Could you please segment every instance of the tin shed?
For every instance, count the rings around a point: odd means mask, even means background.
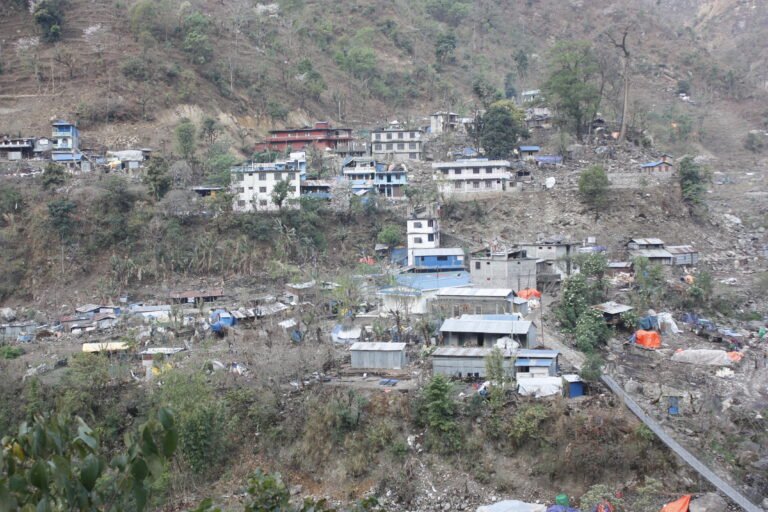
[[[494,350],[493,348],[477,347],[438,347],[431,355],[433,370],[434,375],[440,374],[445,376],[462,378],[466,377],[485,378],[486,374],[485,358]],[[512,362],[512,357],[509,352],[504,352],[503,365],[504,370],[510,376],[514,374],[514,368]]]
[[[389,369],[403,369],[407,364],[407,358],[405,350],[406,344],[402,343],[372,342],[356,342],[350,347],[352,368]]]

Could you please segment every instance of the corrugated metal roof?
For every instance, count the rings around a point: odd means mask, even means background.
[[[637,238],[635,239],[631,239],[629,243],[634,243],[638,245],[664,245],[664,241],[660,239],[656,238]]]
[[[170,305],[148,305],[146,306],[133,306],[129,309],[133,313],[139,313],[162,312],[170,312],[172,309]]]
[[[531,327],[531,321],[499,320],[467,319],[461,319],[451,318],[444,321],[440,329],[441,332],[483,333],[498,334],[527,334]]]
[[[400,285],[420,290],[433,290],[450,287],[465,286],[470,284],[470,275],[468,271],[455,271],[438,272],[422,273],[410,273],[400,274],[396,276],[396,280]]]
[[[631,255],[636,257],[657,258],[671,258],[673,257],[671,253],[665,249],[636,249],[628,251]]]
[[[356,342],[351,345],[350,350],[353,351],[402,351],[406,348],[406,343],[371,342]]]
[[[453,168],[457,168],[486,167],[490,166],[495,167],[509,167],[511,163],[507,160],[470,159],[466,160],[458,160],[451,162],[436,162],[432,164],[432,169]]]
[[[430,248],[428,249],[413,249],[412,252],[414,256],[464,256],[464,250],[460,248]]]
[[[483,358],[490,354],[494,350],[493,348],[479,347],[438,347],[431,355],[434,357],[472,357]],[[504,357],[512,357],[508,354],[505,354]]]
[[[96,342],[94,343],[83,343],[82,347],[82,351],[86,353],[94,353],[108,351],[124,351],[130,348],[129,344],[125,342]]]
[[[667,246],[666,249],[668,251],[672,254],[675,255],[698,253],[698,251],[693,246],[689,245],[682,245],[678,246]]]
[[[608,264],[608,268],[628,268],[632,266],[632,262],[609,262]]]
[[[532,359],[518,358],[515,362],[515,366],[520,367],[548,367],[552,365],[554,361],[553,359]]]
[[[179,352],[186,350],[184,347],[150,347],[140,352],[140,354],[153,355],[157,354],[170,355],[175,354]]]
[[[94,311],[101,308],[101,306],[94,304],[87,304],[74,309],[79,313],[86,313]]]
[[[514,321],[519,321],[523,320],[522,314],[517,313],[504,313],[500,314],[463,314],[458,318],[466,320],[491,320]]]
[[[481,289],[477,288],[446,288],[438,291],[436,295],[440,297],[463,297],[467,296],[478,297],[488,297],[505,298],[514,293],[512,289],[502,288],[485,288]]]
[[[629,311],[633,309],[631,306],[624,305],[613,301],[609,301],[604,303],[592,306],[593,309],[600,311],[604,313],[612,315],[619,314]]]
[[[575,374],[567,374],[562,376],[562,377],[565,381],[570,383],[581,382],[582,380],[580,376]]]
[[[176,299],[187,298],[217,297],[220,297],[224,295],[223,289],[219,288],[203,290],[189,290],[177,292],[170,292],[170,298]]]
[[[521,146],[520,145],[519,150],[523,152],[535,152],[540,151],[540,147],[538,146]]]
[[[559,351],[555,350],[537,349],[522,349],[517,352],[517,357],[521,358],[540,359],[551,359],[556,357],[559,355]]]

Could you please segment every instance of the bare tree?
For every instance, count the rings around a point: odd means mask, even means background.
[[[620,42],[612,34],[607,34],[608,38],[614,46],[622,52],[623,70],[623,91],[622,114],[621,126],[618,141],[622,142],[626,139],[626,135],[628,122],[628,113],[630,93],[630,59],[631,55],[628,46],[627,41],[631,26],[629,25],[624,28]]]

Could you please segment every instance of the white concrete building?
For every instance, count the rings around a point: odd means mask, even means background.
[[[437,162],[432,164],[433,172],[433,179],[438,182],[438,189],[445,195],[449,196],[488,192],[500,192],[506,190],[509,182],[513,179],[510,162],[506,160],[467,159],[450,162]]]
[[[300,198],[300,182],[306,171],[306,152],[294,152],[289,155],[289,160],[280,160],[268,163],[259,163],[249,162],[232,168],[232,190],[234,195],[233,210],[239,212],[262,211],[275,211],[279,209],[273,200],[272,194],[278,182],[283,181],[288,181],[290,185],[288,195],[282,207],[293,207],[298,208],[298,204],[293,200]]]
[[[407,237],[408,259],[408,265],[414,265],[414,258],[413,251],[419,249],[434,249],[440,247],[440,239],[439,222],[437,218],[427,217],[425,218],[416,218],[407,220]]]
[[[377,130],[371,131],[371,155],[374,159],[386,162],[399,162],[411,160],[422,160],[423,154],[423,141],[424,135],[421,129],[406,129],[402,128],[397,125]]]
[[[441,111],[431,114],[430,119],[430,133],[434,135],[456,131],[459,126],[461,126],[458,114],[451,112]]]

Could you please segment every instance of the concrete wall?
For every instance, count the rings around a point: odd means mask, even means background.
[[[485,258],[481,259],[471,258],[469,267],[472,283],[481,288],[509,288],[517,290],[536,286],[536,260],[532,259],[517,260],[513,259],[496,260]],[[477,263],[480,263],[479,269]]]
[[[485,366],[485,357],[479,357],[438,356],[432,356],[433,374],[438,374],[450,377],[458,377],[462,378],[470,376],[476,376],[483,379],[487,376]],[[503,362],[503,367],[509,376],[514,376],[514,368],[512,358],[505,358]]]

